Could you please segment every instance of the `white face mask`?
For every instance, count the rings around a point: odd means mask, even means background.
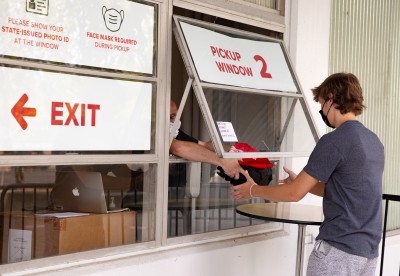
[[[178,121],[177,123],[177,127],[175,133],[173,134],[173,138],[176,138],[179,133],[179,129],[181,125],[181,121]],[[173,127],[174,126],[174,122],[170,122],[170,124],[169,129],[171,135]]]

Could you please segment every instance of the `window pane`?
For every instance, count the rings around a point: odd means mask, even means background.
[[[299,102],[296,103],[296,108],[291,118],[289,111],[294,100],[290,98],[276,97],[260,94],[240,93],[220,90],[204,89],[204,93],[214,122],[218,131],[218,122],[225,122],[232,123],[233,129],[239,142],[249,143],[248,144],[260,151],[275,152],[292,152],[311,151],[315,145],[315,142],[308,124]],[[288,140],[288,134],[291,138],[294,135],[298,135],[300,139],[292,139]],[[229,147],[225,147],[225,151],[229,151]],[[222,142],[225,138],[220,136]],[[284,124],[288,124],[287,128]]]
[[[155,85],[149,82],[144,82],[60,73],[9,67],[0,67],[0,88],[4,92],[3,99],[0,104],[0,114],[4,121],[0,128],[4,134],[0,138],[0,149],[7,154],[64,154],[68,153],[101,154],[121,154],[154,152],[155,98]],[[24,78],[24,82],[18,81]]]
[[[0,34],[0,55],[15,57],[19,59],[26,59],[49,64],[61,64],[73,67],[93,68],[100,70],[142,75],[155,75],[156,69],[155,65],[157,24],[157,6],[153,4],[146,4],[141,1],[120,1],[114,5],[101,3],[95,0],[65,2],[61,0],[53,0],[50,6],[49,0],[37,2],[33,1],[1,1],[0,6],[0,20],[3,30]]]
[[[209,232],[264,223],[263,221],[242,216],[236,213],[235,209],[237,205],[248,203],[250,201],[236,201],[231,198],[229,187],[232,185],[218,174],[216,166],[203,163],[191,162],[185,162],[181,160],[172,159],[170,164],[168,194],[168,237],[172,237]],[[252,199],[252,202],[262,202],[265,200],[259,199]],[[275,176],[270,185],[275,185],[277,179]],[[275,162],[273,167],[277,167],[277,162]],[[274,168],[273,174],[274,176],[276,171]]]
[[[118,165],[91,165],[24,167],[10,167],[1,169],[0,232],[2,244],[1,253],[1,263],[8,263],[64,254],[134,243],[154,240],[154,220],[155,190],[156,166],[151,164],[120,164]],[[145,201],[147,205],[142,208],[137,208],[131,203],[134,199]]]

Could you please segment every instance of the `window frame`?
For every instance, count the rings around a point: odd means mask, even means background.
[[[192,87],[203,115],[204,120],[210,133],[211,139],[213,141],[217,155],[224,158],[253,158],[264,157],[271,158],[294,157],[305,157],[310,155],[310,152],[276,152],[238,153],[232,153],[224,151],[221,139],[208,106],[204,91],[207,88],[223,90],[229,92],[234,92],[238,91],[250,94],[260,94],[278,97],[285,97],[293,100],[288,111],[288,115],[282,127],[279,142],[282,143],[288,128],[289,123],[292,118],[297,101],[299,102],[303,111],[315,142],[319,140],[319,136],[311,115],[303,92],[296,74],[291,62],[283,41],[265,36],[206,22],[176,15],[173,15],[173,30],[175,38],[189,78],[180,104],[178,110],[176,122],[180,119],[190,88]],[[214,84],[201,81],[196,69],[195,63],[192,57],[182,29],[180,25],[180,21],[186,23],[214,31],[231,34],[243,38],[255,39],[260,41],[275,42],[279,43],[298,92],[294,93],[280,91],[275,91],[264,89],[258,89],[238,87],[220,84]],[[173,133],[177,126],[175,125],[171,132]],[[172,136],[169,140],[172,141]]]

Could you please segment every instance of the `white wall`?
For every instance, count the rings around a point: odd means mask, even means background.
[[[400,235],[396,235],[391,237],[387,237],[385,243],[384,268],[383,266],[383,276],[400,275]],[[378,265],[377,271],[376,275],[379,275],[379,264]]]
[[[313,1],[301,0],[299,1],[291,0],[287,12],[290,16],[285,18],[288,29],[286,36],[287,47],[309,107],[309,111],[314,119],[314,123],[320,135],[323,135],[326,131],[326,127],[319,115],[320,105],[313,100],[311,89],[317,86],[328,76],[329,54],[330,5],[330,0]],[[299,134],[295,133],[294,143],[298,143],[293,147],[298,148],[306,147],[302,144],[313,142],[312,137],[305,141],[301,136],[302,130],[308,128],[305,121],[296,120],[294,123],[295,130],[298,130]],[[297,158],[292,161],[291,168],[296,172],[300,172],[307,162],[307,158]],[[321,205],[321,198],[312,195],[308,195],[300,203]],[[295,112],[299,113],[303,112],[298,104]],[[309,144],[306,148],[310,148]],[[298,135],[298,140],[295,135]]]
[[[311,89],[317,86],[328,76],[329,54],[330,3],[330,0],[291,0],[287,10],[286,22],[288,29],[286,36],[287,47],[297,74],[299,80],[315,125],[320,136],[326,132],[326,127],[319,115],[320,105],[313,100]],[[312,143],[312,136],[305,141],[301,130],[308,128],[305,121],[295,120],[294,125],[294,136],[299,138],[294,140],[295,148],[310,148],[309,144]],[[306,240],[303,269],[305,272],[308,261],[308,257],[313,248],[315,238],[318,234],[318,227],[309,225],[306,229]],[[291,169],[297,173],[300,172],[307,162],[307,158],[296,158],[292,160]],[[301,204],[322,205],[322,198],[312,195],[308,195],[299,202]],[[298,104],[295,113],[303,112]],[[304,147],[303,143],[310,143]],[[299,133],[295,133],[297,129]]]
[[[280,276],[294,275],[294,266],[286,264],[295,262],[295,252],[296,236],[291,235],[267,240],[262,236],[245,239],[232,240],[213,244],[206,244],[190,247],[171,250],[135,257],[122,258],[111,262],[102,262],[90,266],[78,267],[50,272],[47,273],[42,271],[37,275],[63,275],[67,276],[74,275],[92,275],[107,276],[111,275],[126,276],[130,275],[153,276],[158,275],[189,276],[218,276],[222,275],[261,276],[269,275]]]

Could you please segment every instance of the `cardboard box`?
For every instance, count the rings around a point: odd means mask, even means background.
[[[108,214],[92,214],[80,216],[57,217],[53,214],[35,215],[26,212],[22,213],[13,213],[6,215],[4,214],[2,220],[3,224],[2,255],[2,262],[6,263],[22,261],[31,259],[78,252],[108,247],[134,243],[136,236],[136,212],[132,211],[123,212]]]

